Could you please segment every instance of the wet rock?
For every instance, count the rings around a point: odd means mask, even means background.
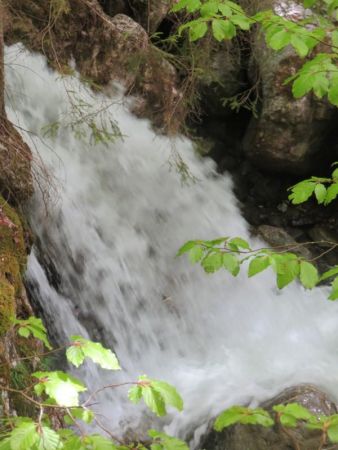
[[[130,7],[133,11],[135,19],[146,29],[149,34],[155,32],[162,21],[167,15],[170,9],[173,2],[172,0],[158,0],[154,1],[142,0],[129,0]]]
[[[252,65],[258,69],[261,85],[262,103],[258,119],[253,118],[245,136],[244,143],[245,150],[249,158],[258,166],[264,169],[272,171],[301,174],[313,169],[323,158],[323,149],[331,141],[335,116],[333,107],[325,100],[319,100],[311,94],[297,100],[292,96],[290,85],[284,85],[284,81],[301,67],[303,63],[290,46],[279,53],[267,48],[261,33],[257,33],[253,38],[252,52]],[[279,14],[287,17],[292,16],[292,20],[298,20],[304,17],[304,12],[300,5],[295,8],[295,2],[285,1],[285,9],[281,9],[281,1],[271,0],[264,2],[263,6],[272,8]]]
[[[311,259],[312,255],[311,251],[305,246],[302,246],[302,244],[297,242],[287,231],[281,228],[273,226],[267,225],[260,225],[257,229],[258,234],[273,248],[275,248],[279,251],[284,251],[288,250],[301,256],[307,259]]]
[[[317,431],[307,430],[301,426],[291,431],[287,434],[277,425],[272,428],[266,428],[258,426],[252,426],[236,425],[225,429],[219,433],[212,430],[208,433],[202,443],[200,448],[206,450],[293,450],[297,449],[316,450],[320,447],[320,435]],[[287,389],[272,399],[260,405],[271,413],[273,405],[297,402],[310,410],[313,414],[318,415],[320,414],[329,415],[337,413],[337,406],[326,394],[316,387],[311,385],[300,385]],[[338,445],[331,445],[330,450],[338,450]],[[296,441],[299,447],[295,446]]]

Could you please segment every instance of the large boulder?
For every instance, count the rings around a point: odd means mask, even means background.
[[[267,48],[263,35],[259,31],[253,36],[252,53],[252,71],[258,70],[261,87],[261,108],[258,118],[253,118],[244,140],[244,148],[249,158],[258,166],[264,169],[281,172],[296,173],[303,173],[313,169],[318,163],[319,154],[329,139],[333,127],[334,109],[326,100],[319,100],[311,94],[297,100],[293,98],[290,85],[284,85],[284,81],[301,67],[303,63],[290,46],[279,53]],[[259,9],[272,8],[276,13],[296,21],[304,17],[305,12],[301,6],[292,1],[266,0]]]
[[[310,450],[318,450],[320,448],[320,432],[307,430],[301,426],[295,429],[286,432],[278,426],[271,428],[265,428],[260,426],[236,425],[225,429],[221,433],[211,430],[205,437],[201,445],[201,449],[208,450],[295,450],[303,449]],[[280,394],[261,405],[265,409],[271,412],[273,405],[292,403],[296,402],[302,405],[311,411],[314,415],[331,415],[337,413],[337,406],[330,400],[328,396],[316,387],[311,385],[300,385],[285,390]],[[329,450],[338,450],[338,445],[331,445]]]

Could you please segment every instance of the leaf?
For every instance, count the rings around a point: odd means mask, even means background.
[[[248,272],[248,276],[251,277],[263,271],[270,266],[270,259],[269,257],[265,255],[266,256],[260,256],[256,257],[250,261]]]
[[[176,438],[169,436],[162,432],[159,432],[155,430],[151,429],[152,430],[148,430],[148,435],[156,441],[160,442],[161,446],[160,445],[159,449],[168,450],[189,450],[189,448],[186,443]],[[152,450],[154,450],[158,448],[155,446],[151,446]]]
[[[338,299],[338,276],[337,279],[336,277],[332,283],[331,287],[332,289],[329,297],[330,298],[328,299],[333,301]]]
[[[296,99],[303,97],[305,95],[310,92],[313,86],[313,76],[310,72],[310,74],[303,74],[305,75],[300,74],[293,83],[292,87],[292,91],[293,95]]]
[[[38,395],[43,391],[51,398],[55,400],[58,405],[68,407],[79,405],[79,399],[78,397],[79,393],[87,390],[83,384],[75,378],[62,371],[56,371],[52,372],[36,372],[31,375],[39,380],[38,384],[34,388]]]
[[[316,186],[314,190],[315,195],[318,202],[320,204],[324,203],[326,196],[327,191],[325,186],[323,184],[319,183],[320,184],[316,184]]]
[[[218,8],[222,15],[227,16],[225,17],[230,17],[232,15],[232,11],[230,7],[228,5],[221,3],[219,3]]]
[[[330,203],[334,200],[335,200],[338,194],[338,183],[334,183],[327,188],[327,192],[325,202],[324,200],[324,205],[328,205]]]
[[[223,253],[222,258],[223,262],[223,266],[234,276],[237,276],[240,270],[240,267],[238,259],[232,254],[230,253]]]
[[[55,431],[50,428],[44,425],[41,429],[40,436],[39,440],[37,444],[37,450],[61,450],[63,447],[60,437]]]
[[[30,330],[28,328],[24,327],[20,327],[18,330],[18,334],[23,337],[26,338],[28,338],[30,335]]]
[[[333,105],[338,106],[338,81],[336,77],[334,78],[332,77],[331,85],[328,91],[328,99]]]
[[[176,389],[172,386],[164,381],[152,380],[151,382],[151,386],[162,396],[164,400],[166,405],[170,405],[177,409],[178,411],[182,411],[183,409],[183,401],[181,397],[178,393]]]
[[[323,281],[329,278],[338,274],[338,266],[336,266],[323,273],[320,278],[320,281]]]
[[[292,35],[288,30],[282,29],[276,33],[268,40],[268,44],[272,49],[276,50],[280,50],[289,44],[290,44],[291,39]]]
[[[306,261],[301,261],[300,264],[300,280],[304,287],[308,289],[313,289],[311,288],[315,287],[319,280],[318,272],[315,266],[312,264]]]
[[[90,359],[104,369],[111,370],[121,370],[120,366],[115,354],[109,349],[104,348],[100,343],[93,342],[84,338],[80,336],[72,336],[71,339],[74,343],[73,342],[73,346],[81,348],[84,356]],[[71,355],[76,363],[79,363],[80,359],[80,354],[77,352],[73,352]],[[69,354],[68,352],[67,357],[68,359]]]
[[[132,402],[136,404],[141,400],[142,396],[142,388],[140,385],[136,385],[129,389],[128,393],[128,397],[130,400]]]
[[[202,17],[210,17],[216,14],[218,10],[218,2],[214,1],[208,1],[201,6],[200,13]]]
[[[79,367],[83,362],[85,358],[85,356],[80,346],[71,345],[67,350],[66,353],[67,360],[71,363],[76,367]]]
[[[41,319],[40,319],[31,315],[28,319],[24,320],[20,320],[16,319],[14,323],[19,326],[18,332],[21,337],[28,338],[32,334],[35,338],[43,342],[47,349],[53,349],[48,340],[46,328],[44,326]]]
[[[189,32],[190,39],[191,41],[195,41],[201,38],[205,35],[208,30],[208,27],[206,22],[199,21],[195,21],[190,23]]]
[[[196,263],[201,260],[204,254],[204,249],[200,246],[194,246],[189,252],[189,259],[192,264]]]
[[[323,96],[327,94],[329,87],[329,81],[325,74],[323,74],[319,73],[314,76],[313,81],[313,85],[312,87],[315,94],[319,99],[323,98]]]
[[[220,42],[227,39],[232,39],[235,35],[236,37],[236,29],[234,25],[229,21],[231,20],[214,19],[213,21],[212,19],[212,28],[213,34],[216,40]]]
[[[304,6],[305,8],[309,8],[313,6],[316,2],[318,0],[304,0]]]
[[[155,414],[160,417],[166,415],[166,411],[165,404],[163,397],[155,390],[150,386],[146,386],[142,388],[142,395],[145,403],[151,411]]]
[[[117,450],[120,448],[113,444],[111,440],[104,437],[103,436],[94,434],[95,435],[88,436],[88,440],[91,445],[90,450]]]
[[[305,42],[296,34],[292,34],[290,43],[294,48],[300,57],[304,57],[308,54],[309,50],[309,49]]]
[[[306,201],[310,198],[314,191],[316,184],[315,182],[309,180],[305,180],[299,183],[298,183],[290,188],[292,192],[289,196],[289,198],[293,204],[298,204],[302,203]]]
[[[179,249],[176,256],[180,256],[185,253],[186,253],[196,246],[197,244],[197,242],[195,241],[188,241]]]
[[[217,417],[213,428],[217,431],[221,431],[225,428],[236,423],[246,424],[259,425],[266,427],[271,427],[274,423],[268,412],[260,408],[254,409],[247,408],[239,406],[233,406],[223,412]]]
[[[208,255],[202,260],[201,264],[205,271],[205,272],[209,273],[213,273],[220,269],[222,266],[223,261],[222,256],[223,255],[219,252],[215,253],[212,253]]]
[[[27,450],[31,448],[39,439],[39,435],[36,429],[36,425],[33,421],[29,420],[25,420],[22,422],[12,430],[10,440],[10,445],[12,450]]]
[[[243,30],[249,30],[252,22],[251,21],[248,17],[241,15],[233,15],[230,19],[231,22],[236,25]]]
[[[338,443],[338,425],[331,425],[333,426],[329,426],[329,429],[328,427],[327,432],[330,442],[334,443]]]
[[[247,241],[239,237],[235,237],[229,241],[229,247],[233,249],[235,250],[233,251],[238,251],[238,249],[240,249],[251,250],[249,245]]]

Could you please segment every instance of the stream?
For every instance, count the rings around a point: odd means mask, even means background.
[[[155,134],[147,120],[136,119],[129,111],[133,99],[124,99],[121,87],[111,87],[112,96],[90,95],[75,77],[70,82],[78,100],[87,103],[109,102],[108,112],[114,117],[123,136],[112,143],[93,145],[88,138],[79,139],[69,127],[61,126],[56,137],[46,137],[41,129],[48,124],[54,123],[71,110],[70,93],[65,88],[66,80],[47,68],[44,57],[28,53],[20,45],[6,49],[7,112],[11,121],[19,126],[37,161],[41,159],[48,168],[52,185],[51,200],[47,205],[38,187],[29,209],[30,223],[39,243],[30,256],[27,273],[27,282],[42,311],[47,326],[58,343],[67,342],[67,336],[78,334],[100,340],[116,352],[122,368],[118,373],[100,370],[90,363],[73,373],[86,381],[91,390],[108,383],[132,380],[143,374],[172,383],[182,395],[185,405],[182,414],[170,409],[168,416],[162,420],[155,419],[142,405],[135,406],[127,400],[127,388],[103,392],[95,406],[111,429],[121,433],[155,426],[164,428],[167,433],[189,439],[191,448],[195,448],[209,420],[223,409],[234,404],[257,404],[296,383],[314,383],[338,400],[338,331],[337,326],[338,304],[327,302],[327,288],[318,288],[310,293],[295,283],[279,292],[270,270],[249,280],[244,271],[235,279],[224,271],[207,276],[200,267],[191,265],[185,257],[175,258],[178,249],[187,239],[211,239],[221,236],[241,236],[250,240],[255,249],[264,244],[251,236],[232,190],[231,175],[217,175],[215,163],[196,154],[190,141],[182,137],[171,139]],[[184,182],[172,161],[179,153],[195,179]]]

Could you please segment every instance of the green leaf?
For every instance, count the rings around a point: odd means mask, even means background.
[[[251,277],[263,271],[270,266],[270,260],[269,256],[265,255],[266,256],[260,256],[256,257],[250,261],[248,272],[248,276]]]
[[[320,278],[320,281],[326,280],[327,279],[338,274],[338,266],[336,266],[323,273]]]
[[[183,401],[181,397],[175,388],[169,384],[163,381],[156,380],[152,380],[151,383],[152,388],[156,390],[163,398],[165,402],[166,405],[170,405],[177,409],[178,411],[182,411],[183,409]]]
[[[204,251],[202,247],[198,245],[194,247],[189,251],[189,259],[192,264],[196,263],[201,260],[204,254]]]
[[[327,432],[330,442],[334,443],[338,443],[338,424],[330,426],[329,427],[327,430]]]
[[[331,84],[331,85],[328,91],[328,98],[331,103],[336,106],[338,106],[338,85],[336,82],[335,84]]]
[[[128,393],[128,397],[130,400],[132,402],[136,404],[141,400],[142,396],[142,388],[140,385],[136,385],[129,389]]]
[[[211,17],[215,15],[218,11],[218,2],[214,1],[208,1],[201,6],[200,13],[202,17]]]
[[[82,350],[81,346],[78,346],[72,345],[67,349],[66,354],[67,360],[71,363],[76,367],[79,367],[83,362],[85,358],[85,356]]]
[[[213,428],[217,431],[221,431],[225,428],[230,426],[236,423],[256,425],[260,425],[266,427],[271,427],[274,423],[268,412],[260,408],[254,409],[238,406],[233,406],[223,412],[217,417]]]
[[[252,23],[252,22],[248,17],[241,15],[233,15],[230,19],[230,21],[241,29],[244,30],[249,30]]]
[[[304,0],[304,7],[306,8],[310,8],[315,4],[317,0]]]
[[[103,436],[94,434],[94,435],[89,436],[87,437],[88,441],[91,445],[90,450],[117,450],[120,448],[113,444],[111,440],[104,437]],[[89,449],[89,447],[85,447],[87,448]]]
[[[324,200],[324,205],[328,205],[330,203],[334,200],[335,200],[338,194],[338,183],[334,183],[327,188],[327,192],[325,202]]]
[[[52,349],[47,337],[47,332],[43,324],[41,319],[36,317],[32,316],[25,320],[21,320],[15,319],[14,323],[19,326],[18,332],[21,337],[28,338],[32,334],[35,338],[43,342],[47,349]]]
[[[68,407],[79,405],[79,393],[86,391],[86,387],[77,379],[61,371],[56,371],[52,372],[37,372],[32,374],[32,376],[38,379],[39,383],[34,388],[38,395],[40,394],[42,389],[50,398],[55,400],[58,405]]]
[[[224,15],[226,17],[230,17],[232,15],[232,11],[230,7],[228,5],[221,3],[219,3],[218,8],[222,15]]]
[[[326,196],[327,191],[325,186],[323,184],[319,183],[320,184],[316,184],[316,186],[314,190],[315,195],[318,202],[320,204],[324,203]]]
[[[148,435],[156,441],[157,441],[162,445],[158,448],[161,450],[189,450],[189,448],[186,443],[176,438],[169,436],[162,432],[159,432],[155,430],[152,429],[148,431]],[[153,450],[157,449],[156,445],[155,447],[151,446],[152,450]]]
[[[238,260],[233,254],[229,253],[223,253],[222,258],[223,262],[223,266],[234,276],[237,276],[240,270],[240,265]]]
[[[305,180],[299,183],[298,183],[290,188],[292,192],[289,196],[289,198],[292,202],[294,204],[298,204],[302,203],[306,201],[310,198],[314,191],[316,184],[315,182],[309,180]]]
[[[63,447],[60,437],[55,431],[50,428],[44,425],[41,429],[39,440],[37,444],[37,450],[61,450]]]
[[[294,48],[300,57],[304,57],[308,54],[309,50],[309,49],[305,42],[296,34],[292,34],[290,43]]]
[[[195,241],[188,241],[179,249],[176,256],[181,256],[183,254],[188,252],[197,245],[197,242]]]
[[[300,280],[304,287],[308,289],[313,289],[311,288],[315,287],[319,280],[318,272],[315,266],[312,264],[306,261],[301,261],[300,264]]]
[[[268,41],[268,45],[273,49],[277,51],[280,50],[289,44],[291,40],[292,36],[292,34],[287,30],[283,29],[272,35],[274,36],[272,36]]]
[[[310,74],[300,74],[293,83],[292,87],[292,91],[293,95],[296,99],[303,97],[305,95],[310,92],[313,87],[313,77],[312,73],[308,73]]]
[[[100,343],[93,342],[84,338],[80,336],[72,336],[71,339],[74,343],[72,345],[81,349],[85,357],[91,359],[94,363],[98,364],[101,368],[109,370],[119,370],[121,369],[115,354],[109,349],[104,348]],[[81,358],[79,352],[74,352],[69,355],[73,358],[76,363],[80,363],[79,362]],[[69,354],[68,352],[67,357],[68,359]]]
[[[219,252],[215,253],[212,253],[208,255],[202,260],[201,264],[205,271],[205,272],[209,273],[213,273],[220,269],[222,266],[223,261],[222,256],[223,255]]]
[[[323,74],[319,73],[314,76],[313,81],[313,85],[312,87],[315,94],[319,99],[323,98],[323,96],[327,94],[329,87],[329,81],[325,74]]]
[[[11,450],[27,450],[33,447],[39,439],[39,435],[37,432],[36,425],[33,421],[24,419],[26,420],[23,421],[13,429],[11,433],[10,442]]]
[[[150,386],[144,386],[146,387],[142,387],[142,394],[144,402],[153,413],[160,417],[166,415],[166,411],[165,404],[163,397],[155,390]]]
[[[205,35],[208,30],[208,27],[206,22],[200,21],[195,21],[190,23],[189,32],[190,39],[192,42],[197,40],[201,38]]]
[[[20,327],[18,330],[18,334],[23,337],[26,338],[28,338],[30,335],[30,330],[28,328],[24,327]]]
[[[214,19],[212,22],[212,28],[213,34],[216,40],[221,41],[228,39],[232,39],[236,34],[236,29],[234,25],[228,20],[218,19]]]
[[[334,279],[331,286],[332,289],[329,297],[330,298],[328,299],[333,301],[338,299],[338,277]]]
[[[10,437],[8,438],[2,438],[0,442],[0,450],[12,450],[10,443],[11,438]]]
[[[239,249],[251,250],[249,245],[247,241],[239,237],[235,237],[229,241],[229,247],[235,251],[236,251]]]

